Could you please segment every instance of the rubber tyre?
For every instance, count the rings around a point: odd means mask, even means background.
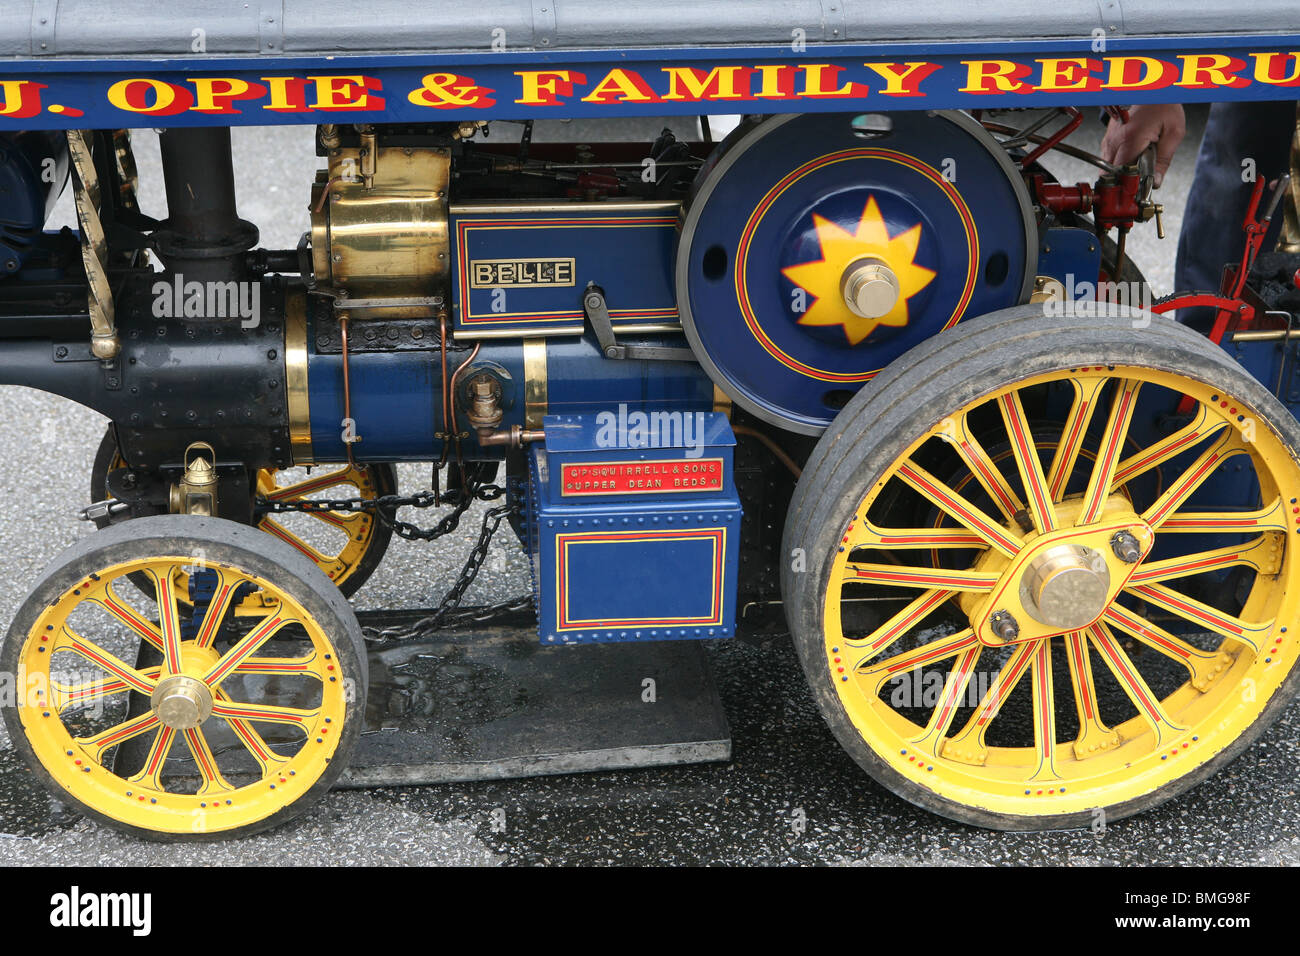
[[[1168,319],[1117,306],[1102,306],[1090,315],[1046,318],[1041,305],[1015,307],[965,322],[906,353],[852,399],[820,439],[796,488],[784,533],[783,554],[804,553],[807,570],[797,573],[789,560],[782,562],[782,595],[793,640],[815,700],[834,736],[852,758],[878,782],[907,801],[959,822],[1000,830],[1060,829],[1087,826],[1095,819],[1092,811],[1046,816],[1009,815],[978,808],[939,796],[895,771],[860,736],[839,698],[826,659],[822,629],[828,569],[849,520],[871,486],[881,478],[913,440],[948,415],[987,394],[990,383],[1088,365],[1120,364],[1160,369],[1215,386],[1230,380],[1232,389],[1286,445],[1293,459],[1300,462],[1300,424],[1274,396],[1206,338]],[[1103,808],[1110,822],[1161,804],[1208,778],[1248,748],[1300,693],[1300,666],[1294,668],[1251,725],[1230,744],[1194,770],[1148,794]],[[1151,325],[1136,329],[1134,319]]]
[[[135,519],[89,535],[65,550],[51,562],[16,614],[0,649],[0,670],[17,675],[21,648],[42,612],[86,576],[114,563],[169,553],[204,553],[212,563],[230,564],[277,584],[311,614],[334,646],[341,674],[356,675],[355,694],[347,703],[344,723],[331,764],[305,795],[270,816],[240,828],[199,833],[165,833],[123,823],[86,804],[58,784],[36,756],[21,723],[15,701],[6,701],[2,712],[13,745],[43,786],[59,799],[87,817],[145,839],[163,842],[211,842],[241,837],[277,827],[304,812],[330,789],[346,766],[363,726],[368,685],[368,662],[364,639],[353,609],[327,576],[311,561],[287,545],[243,525],[221,519],[193,516],[169,515]]]

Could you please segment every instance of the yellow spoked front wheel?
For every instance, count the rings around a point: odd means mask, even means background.
[[[879,781],[913,802],[965,822],[1007,829],[1077,826],[1151,807],[1202,779],[1251,743],[1292,698],[1300,681],[1297,605],[1300,600],[1300,565],[1292,542],[1300,531],[1300,427],[1277,400],[1211,343],[1187,329],[1147,315],[1103,306],[1104,315],[1046,317],[1040,307],[1023,307],[969,322],[916,348],[849,404],[822,439],[804,471],[787,523],[783,585],[787,614],[806,673],[829,725],[850,754]]]
[[[354,594],[374,572],[391,542],[392,528],[372,512],[340,512],[318,511],[266,514],[255,525],[261,530],[278,538],[313,561],[348,596]],[[365,464],[357,465],[325,465],[310,471],[305,468],[259,470],[255,475],[256,495],[278,502],[295,503],[305,500],[376,498],[397,493],[396,469],[390,464]],[[91,499],[96,502],[108,498],[107,474],[126,465],[120,454],[111,428],[102,439],[92,470]]]
[[[146,836],[171,839],[219,838],[254,832],[287,820],[324,793],[342,770],[361,729],[366,689],[366,653],[355,615],[338,591],[306,557],[252,529],[224,520],[184,516],[140,518],[85,538],[56,559],[19,611],[0,651],[0,666],[15,677],[16,696],[5,703],[4,717],[14,744],[52,793],[96,819]],[[127,582],[141,575],[152,584],[146,591]]]

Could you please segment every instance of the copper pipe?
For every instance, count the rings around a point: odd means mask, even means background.
[[[758,440],[798,479],[801,475],[801,470],[789,455],[774,442],[770,437],[763,433],[747,426],[732,424],[732,430],[734,434],[752,437]]]
[[[449,383],[447,357],[447,314],[445,309],[440,309],[438,315],[440,330],[441,375],[440,380],[444,442],[439,458],[438,466],[441,467],[446,464],[449,451],[452,426],[448,409]]]
[[[339,320],[341,339],[343,381],[344,415],[345,420],[352,422],[352,426],[354,438],[359,437],[356,433],[356,425],[351,413],[350,390],[349,345],[348,317],[345,313]],[[350,468],[356,468],[353,454],[353,442],[345,442],[348,462]]]
[[[328,180],[313,210],[314,214],[321,212],[334,184],[345,180],[340,176]]]

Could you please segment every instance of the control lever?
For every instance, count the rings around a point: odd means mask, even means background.
[[[617,342],[613,328],[603,290],[593,282],[589,282],[583,294],[583,310],[595,333],[602,352],[606,358],[619,360],[626,359],[681,361],[695,361],[695,355],[690,348],[662,346],[622,345]]]

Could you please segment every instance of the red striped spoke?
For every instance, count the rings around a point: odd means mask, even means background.
[[[997,401],[1011,444],[1012,453],[1026,493],[1027,503],[1035,528],[1041,533],[1046,533],[1057,528],[1054,504],[1031,431],[1018,393],[1013,392],[998,397]]]
[[[360,523],[366,517],[362,512],[340,513],[322,510],[305,512],[312,517],[342,531],[350,536],[355,535],[352,526]]]
[[[1227,426],[1226,420],[1211,413],[1205,405],[1198,404],[1193,420],[1186,426],[1121,461],[1116,469],[1111,490],[1116,491],[1129,481],[1198,445],[1202,441]]]
[[[1077,524],[1083,525],[1097,522],[1101,517],[1108,496],[1115,479],[1115,474],[1129,429],[1141,384],[1139,380],[1123,380],[1118,383],[1101,441],[1098,455],[1093,467]]]
[[[285,542],[315,563],[328,565],[335,559],[331,556],[327,555],[275,520],[268,517],[262,520],[258,525],[259,529],[276,537]]]
[[[89,640],[77,634],[65,625],[55,643],[55,649],[66,648],[78,654],[126,683],[131,689],[147,695],[151,694],[157,681],[156,677],[150,677],[145,673],[127,665],[118,658]]]
[[[248,721],[270,722],[295,726],[303,728],[318,715],[319,709],[307,709],[259,704],[250,704],[219,700],[213,704],[213,714],[225,718],[236,718]]]
[[[955,660],[942,688],[941,694],[922,734],[913,740],[914,745],[938,755],[957,712],[961,708],[971,679],[983,648],[978,644],[960,653]]]
[[[1065,636],[1065,645],[1080,731],[1074,745],[1075,758],[1083,759],[1099,751],[1108,749],[1119,743],[1119,736],[1101,720],[1087,638],[1083,633],[1075,631]]]
[[[945,740],[942,745],[942,756],[973,765],[982,765],[988,756],[985,738],[988,728],[1036,656],[1039,641],[1028,641],[1016,646],[994,680],[992,685],[977,705],[964,726],[957,734]]]
[[[985,592],[991,591],[1000,578],[998,573],[877,563],[848,562],[845,566],[844,581],[927,589],[942,588],[954,591]]]
[[[1140,714],[1153,730],[1157,747],[1164,745],[1186,728],[1173,724],[1158,698],[1151,690],[1126,653],[1103,622],[1090,626],[1089,636],[1098,653]]]
[[[246,659],[250,657],[271,637],[282,628],[291,623],[296,623],[296,618],[283,616],[278,609],[241,638],[204,676],[203,680],[209,687],[214,689]]]
[[[1119,605],[1114,605],[1105,612],[1103,619],[1108,623],[1123,630],[1158,652],[1178,662],[1187,668],[1193,686],[1202,691],[1208,690],[1214,678],[1232,662],[1232,656],[1221,650],[1204,651],[1175,636],[1132,611]]]
[[[161,780],[161,774],[176,735],[175,729],[160,724],[156,735],[140,771],[129,779],[129,782],[145,784],[156,790],[164,790]]]
[[[234,789],[230,783],[225,779],[201,729],[196,727],[182,731],[188,747],[200,772],[203,781],[195,795],[205,795]]]
[[[1262,535],[1249,542],[1143,564],[1130,578],[1130,585],[1151,584],[1235,566],[1247,566],[1262,574],[1276,574],[1280,568],[1281,549],[1282,545],[1274,535]]]
[[[173,568],[168,567],[163,574],[152,570],[147,571],[148,576],[154,580],[156,591],[156,601],[160,618],[159,627],[163,640],[164,665],[168,673],[179,674],[182,669],[180,650],[181,638],[178,605],[172,573]]]
[[[288,762],[289,758],[278,754],[269,746],[253,726],[246,720],[225,715],[225,720],[249,753],[258,762],[263,778],[271,773],[281,764]]]
[[[94,735],[83,737],[74,737],[72,742],[84,751],[97,763],[102,763],[104,753],[110,748],[121,744],[159,726],[159,721],[155,713],[149,711]]]
[[[1235,641],[1245,644],[1256,652],[1273,629],[1274,621],[1250,622],[1212,607],[1160,584],[1148,584],[1127,588],[1128,593],[1195,624]]]
[[[1071,408],[1063,427],[1062,434],[1047,473],[1049,492],[1053,501],[1058,502],[1063,499],[1083,445],[1092,417],[1098,405],[1099,393],[1109,380],[1103,377],[1087,376],[1071,378],[1070,382],[1074,390],[1074,397]]]
[[[1023,544],[1019,536],[996,523],[980,509],[920,466],[908,462],[899,467],[898,476],[921,494],[964,526],[979,535],[986,542],[1010,557],[1016,555]]]
[[[134,689],[127,681],[117,677],[111,677],[70,685],[55,681],[51,682],[51,703],[60,715],[70,709]],[[139,672],[146,680],[156,681],[160,673],[160,667],[146,668]]]
[[[1248,533],[1264,531],[1276,531],[1285,532],[1289,530],[1285,505],[1280,496],[1262,508],[1254,511],[1196,512],[1184,512],[1167,517],[1160,529],[1162,533]]]
[[[920,624],[956,592],[947,590],[931,590],[914,599],[905,607],[864,638],[859,640],[846,638],[845,642],[849,649],[842,656],[846,662],[846,669],[850,672],[856,672],[865,664]]]
[[[1230,431],[1208,448],[1175,480],[1165,492],[1141,517],[1152,529],[1159,529],[1217,469],[1223,462],[1236,455],[1245,453],[1246,449],[1241,443],[1235,432]]]
[[[872,665],[859,667],[858,673],[878,692],[879,687],[888,679],[917,667],[941,661],[978,646],[978,641],[971,628],[965,628],[953,634],[931,641],[912,650],[891,657]]]
[[[944,420],[938,433],[960,456],[976,479],[997,506],[1006,520],[1010,523],[1023,506],[1000,470],[979,441],[969,430],[966,415]]]
[[[163,638],[158,626],[145,618],[118,597],[111,585],[106,585],[101,593],[89,596],[87,600],[102,607],[139,637],[160,651],[164,649]]]
[[[1056,726],[1055,722],[1053,680],[1051,661],[1051,640],[1045,639],[1037,642],[1038,648],[1032,659],[1031,670],[1035,749],[1037,761],[1035,768],[1028,779],[1035,781],[1060,779],[1056,766]]]
[[[984,538],[974,532],[961,528],[882,528],[867,521],[851,526],[845,543],[852,548],[875,548],[885,550],[939,549],[950,548],[984,550],[988,545]]]
[[[301,481],[273,488],[264,496],[270,500],[279,501],[290,501],[301,500],[311,494],[323,491],[338,486],[352,486],[356,488],[356,482],[351,476],[351,468],[345,467],[334,471],[309,477]]]
[[[202,625],[195,639],[196,646],[201,647],[211,646],[221,627],[243,581],[240,577],[234,576],[221,569],[212,569],[218,577],[212,598],[205,612]]]
[[[321,679],[316,661],[316,654],[297,658],[250,657],[241,662],[234,670],[241,675],[304,675]]]
[[[253,726],[245,719],[229,716],[221,717],[235,734],[249,754],[253,757],[258,764],[263,777],[278,771],[280,765],[288,762],[290,758],[276,753]],[[230,697],[219,689],[216,693],[216,700],[222,703],[231,703]]]

